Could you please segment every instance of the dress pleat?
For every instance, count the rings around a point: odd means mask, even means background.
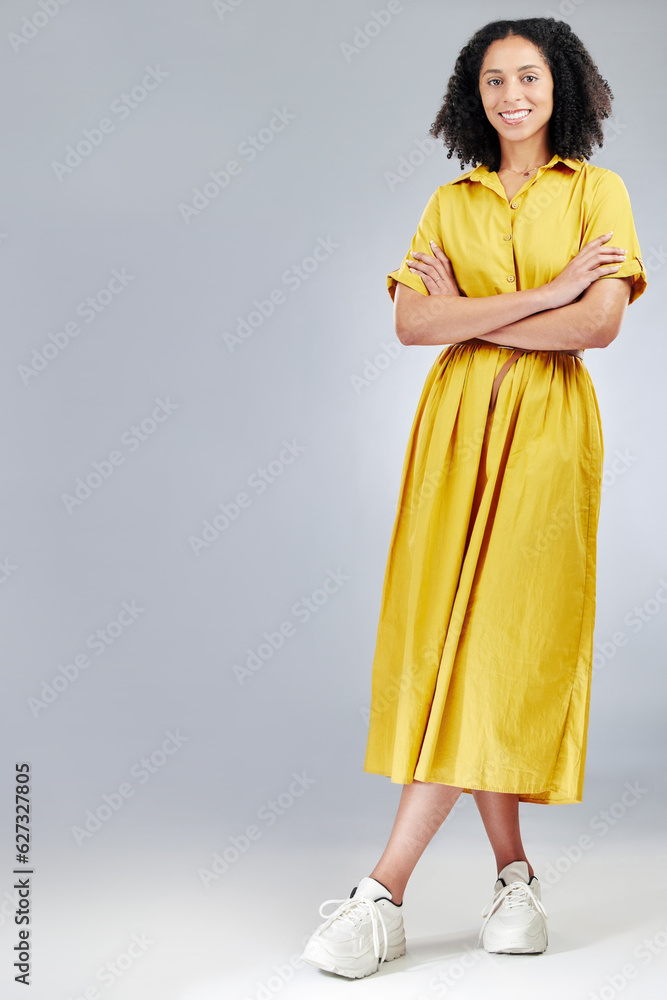
[[[372,676],[371,708],[364,770],[389,776],[393,782],[432,781],[472,789],[517,793],[523,802],[568,803],[582,801],[592,663],[595,610],[596,540],[601,495],[603,440],[599,408],[592,381],[582,358],[554,351],[532,351],[519,356],[502,380],[494,411],[488,411],[493,381],[512,349],[464,342],[444,348],[427,375],[409,436],[384,580]]]

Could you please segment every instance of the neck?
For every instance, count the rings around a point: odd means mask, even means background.
[[[500,138],[500,170],[506,169],[516,172],[521,172],[533,167],[547,163],[553,158],[553,153],[549,144],[543,135],[539,135],[515,142],[509,142]]]

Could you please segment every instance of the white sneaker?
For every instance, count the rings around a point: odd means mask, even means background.
[[[485,918],[480,931],[479,941],[487,952],[512,954],[545,952],[548,941],[546,918],[547,914],[541,902],[541,886],[536,876],[529,877],[527,861],[515,861],[504,867],[500,873],[494,887],[494,896],[481,913]]]
[[[363,877],[346,900],[334,899],[324,901],[319,908],[320,916],[326,916],[322,910],[331,903],[340,904],[315,931],[308,941],[301,957],[306,962],[327,971],[350,978],[361,978],[375,973],[383,961],[389,961],[406,954],[406,944],[401,904],[391,902],[391,894],[382,884],[371,877]]]

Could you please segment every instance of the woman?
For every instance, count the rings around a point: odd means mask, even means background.
[[[547,17],[488,23],[462,49],[431,133],[473,168],[436,190],[426,206],[406,260],[387,276],[398,338],[405,344],[447,344],[428,374],[410,433],[384,583],[372,676],[371,713],[364,769],[404,785],[391,837],[377,864],[345,900],[327,900],[340,905],[311,936],[302,957],[312,964],[352,979],[368,975],[406,951],[401,902],[406,884],[419,858],[463,791],[473,795],[494,852],[498,874],[479,937],[486,951],[498,953],[544,952],[548,938],[539,882],[521,843],[518,802],[571,803],[582,801],[592,666],[597,532],[603,460],[602,428],[595,390],[582,358],[586,349],[607,347],[618,335],[627,305],[645,291],[646,278],[626,187],[616,173],[588,162],[594,146],[603,144],[601,121],[609,116],[612,94],[584,46],[566,24]]]

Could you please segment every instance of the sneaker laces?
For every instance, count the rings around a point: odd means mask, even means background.
[[[478,944],[481,942],[485,926],[489,920],[504,902],[507,909],[519,909],[525,907],[526,903],[532,904],[546,919],[548,915],[540,899],[535,895],[534,891],[529,884],[521,880],[515,880],[502,887],[494,897],[484,908],[481,914],[485,918],[479,933]]]
[[[385,960],[388,947],[387,929],[382,912],[376,901],[364,896],[357,896],[344,899],[332,899],[324,901],[319,908],[320,915],[324,917],[323,909],[332,903],[339,904],[336,910],[330,914],[324,924],[319,928],[318,933],[322,933],[336,920],[345,921],[354,925],[367,913],[370,915],[373,938],[373,948],[376,959],[380,965]],[[382,928],[384,943],[381,956],[380,951],[379,924]]]

